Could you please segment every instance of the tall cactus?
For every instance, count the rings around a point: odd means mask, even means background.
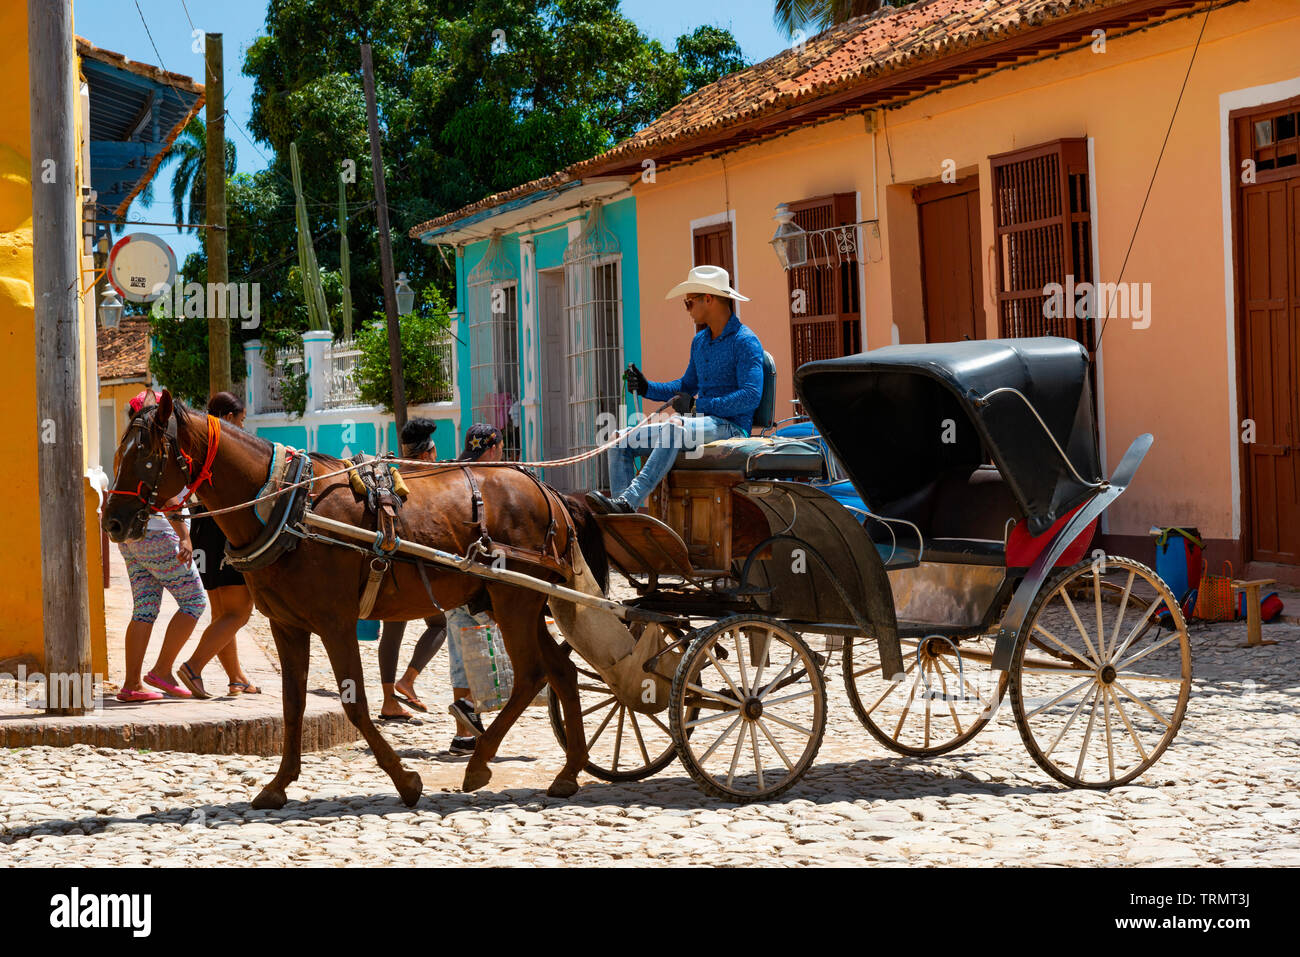
[[[348,223],[344,178],[340,175],[339,180],[339,207],[338,226],[340,234],[340,268],[342,284],[342,330],[344,340],[352,339],[352,300],[350,288],[350,255],[347,231]]]
[[[330,327],[328,308],[311,237],[304,196],[302,191],[299,163],[296,142],[290,142],[291,171],[296,203],[295,208],[296,215],[298,256],[305,302],[308,312],[310,329],[329,331]]]

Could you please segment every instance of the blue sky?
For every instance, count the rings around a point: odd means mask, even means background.
[[[226,137],[235,143],[239,171],[250,172],[265,168],[270,151],[264,144],[252,144],[246,134],[251,108],[252,81],[241,74],[244,51],[263,30],[267,0],[74,0],[75,32],[97,45],[202,81],[203,71],[202,45],[192,35],[193,28],[223,33],[226,95],[230,120]],[[678,36],[706,23],[730,28],[748,59],[757,63],[784,48],[789,42],[772,24],[770,1],[739,3],[720,0],[623,0],[622,11],[648,35],[670,47]],[[128,219],[170,221],[170,171],[165,171],[155,182],[155,203],[149,208],[135,201]],[[198,238],[167,227],[146,227],[172,245],[180,262],[198,246]]]

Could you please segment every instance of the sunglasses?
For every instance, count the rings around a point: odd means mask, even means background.
[[[697,302],[701,301],[705,297],[701,296],[695,297],[683,297],[683,304],[688,313]]]

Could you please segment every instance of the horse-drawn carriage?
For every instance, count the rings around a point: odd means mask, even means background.
[[[1101,476],[1086,352],[1071,340],[1042,338],[893,347],[803,366],[795,375],[796,393],[820,437],[728,440],[685,454],[652,499],[650,513],[600,516],[608,556],[637,593],[626,605],[671,616],[668,648],[681,653],[665,718],[630,707],[591,670],[580,671],[589,773],[608,780],[632,780],[656,773],[677,757],[705,791],[732,802],[771,797],[791,787],[814,761],[827,725],[826,681],[837,657],[851,707],[875,739],[895,752],[915,756],[940,755],[972,740],[1009,694],[1021,738],[1035,761],[1052,777],[1068,785],[1103,788],[1131,781],[1153,764],[1178,732],[1191,688],[1191,656],[1185,624],[1170,591],[1150,569],[1132,560],[1088,552],[1101,513],[1126,489],[1153,438],[1136,438],[1108,481]],[[858,509],[832,481],[828,463],[840,464],[861,497]],[[553,698],[552,723],[562,743],[565,729]]]
[[[342,704],[409,805],[423,787],[379,733],[367,713],[354,625],[358,617],[411,620],[487,597],[515,666],[515,688],[466,767],[465,788],[483,787],[503,735],[547,682],[557,736],[582,726],[588,748],[572,741],[550,794],[572,795],[582,766],[600,778],[629,779],[650,775],[678,757],[706,792],[736,802],[776,796],[796,783],[815,758],[827,726],[827,678],[837,658],[851,706],[873,737],[895,752],[924,757],[960,747],[985,727],[1008,695],[1023,742],[1042,769],[1065,784],[1101,788],[1133,780],[1155,762],[1179,730],[1191,688],[1188,633],[1174,598],[1155,574],[1134,560],[1087,553],[1100,515],[1126,488],[1153,439],[1135,439],[1108,481],[1100,476],[1087,355],[1070,340],[1044,338],[893,347],[800,367],[794,385],[819,439],[732,440],[689,452],[655,495],[653,514],[586,515],[530,473],[508,464],[412,463],[401,473],[412,488],[399,524],[395,489],[352,484],[361,469],[387,477],[390,468],[285,449],[174,404],[169,394],[134,416],[117,450],[120,463],[103,524],[116,542],[143,536],[148,515],[174,496],[198,495],[229,540],[226,559],[244,570],[258,608],[269,618],[284,670],[285,748],[279,771],[253,804],[279,808],[299,772],[309,641],[320,635],[339,681]],[[621,569],[637,594],[622,602],[605,596],[586,558]],[[544,625],[547,603],[567,642],[582,655],[578,680]],[[833,461],[849,476],[857,498],[827,470]]]

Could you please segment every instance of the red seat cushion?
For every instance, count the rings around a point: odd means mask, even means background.
[[[1049,529],[1039,536],[1030,535],[1023,519],[1016,523],[1009,534],[1006,555],[1008,568],[1029,568],[1061,529],[1087,503],[1085,502],[1057,520]],[[1099,519],[1095,519],[1069,544],[1054,566],[1061,567],[1074,565],[1083,558],[1092,542]]]

